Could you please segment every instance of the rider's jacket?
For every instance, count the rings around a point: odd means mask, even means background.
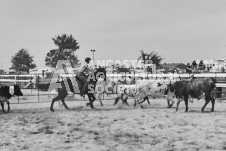
[[[93,70],[94,70],[92,66],[86,62],[84,62],[78,69],[77,71],[80,73],[83,73],[88,74],[89,72],[93,72]]]

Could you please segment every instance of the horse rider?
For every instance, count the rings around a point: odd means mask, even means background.
[[[91,62],[91,58],[87,57],[85,60],[85,62],[80,66],[76,75],[80,81],[81,80],[83,83],[83,85],[81,89],[80,90],[80,95],[83,96],[86,91],[88,87],[89,82],[87,80],[87,76],[89,73],[90,72],[94,72],[94,69],[90,63]]]

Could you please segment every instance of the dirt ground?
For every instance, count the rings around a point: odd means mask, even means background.
[[[194,103],[189,103],[189,112],[184,112],[185,109],[184,102],[181,102],[179,111],[175,113],[175,104],[172,109],[166,108],[167,104],[165,98],[150,100],[150,107],[145,101],[144,105],[145,109],[141,109],[138,107],[134,108],[132,98],[128,101],[130,105],[129,107],[122,105],[120,101],[119,105],[113,106],[113,99],[103,101],[103,108],[97,100],[94,105],[97,109],[91,109],[86,106],[87,101],[82,98],[75,98],[69,95],[67,103],[71,110],[66,110],[56,102],[54,106],[55,112],[49,111],[50,102],[34,103],[22,103],[27,101],[31,101],[38,98],[21,97],[20,104],[11,104],[11,112],[3,114],[0,110],[0,151],[28,150],[37,151],[41,150],[52,151],[62,151],[66,150],[77,151],[89,150],[96,151],[132,151],[155,150],[226,150],[226,101],[216,101],[215,112],[209,112],[211,107],[211,102],[207,107],[204,113],[201,112],[201,108],[204,104],[204,100],[194,100]],[[52,97],[42,96],[39,101],[50,101]]]

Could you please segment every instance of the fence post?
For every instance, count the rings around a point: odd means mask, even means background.
[[[31,86],[32,84],[32,75],[30,78],[30,82],[29,82]],[[32,86],[31,88],[31,95],[32,93]]]
[[[17,84],[17,76],[16,74],[14,80],[15,78],[15,84]]]
[[[17,74],[17,78],[15,75],[16,80],[15,81],[16,85],[18,81],[19,84],[19,74]],[[18,105],[19,103],[19,95],[18,97]]]
[[[37,88],[38,90],[38,103],[39,101],[39,88]],[[38,86],[39,84],[39,73],[38,75]]]

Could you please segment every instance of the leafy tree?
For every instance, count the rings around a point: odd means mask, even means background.
[[[156,67],[159,67],[161,62],[163,59],[162,57],[157,54],[157,53],[152,51],[151,53],[147,53],[143,51],[145,50],[140,50],[141,54],[138,58],[138,60],[142,60],[142,63],[146,64],[148,62],[153,62],[151,63],[156,64]]]
[[[79,49],[78,43],[77,42],[72,35],[68,35],[64,34],[60,36],[59,35],[52,39],[54,43],[58,48],[57,49],[53,49],[48,52],[46,57],[45,60],[45,64],[48,66],[52,67],[56,67],[58,60],[69,60],[71,64],[72,67],[75,67],[78,63],[78,59],[76,55],[75,54],[76,50]]]
[[[36,64],[32,63],[34,62],[33,57],[34,56],[32,56],[27,52],[29,51],[25,49],[21,49],[12,57],[11,61],[12,63],[12,67],[10,67],[14,69],[18,72],[19,71],[27,71],[25,72],[29,73],[29,69],[32,69],[36,67]]]
[[[203,61],[202,59],[199,63],[199,70],[205,70],[205,63],[204,65]]]
[[[195,59],[192,63],[192,67],[195,68],[197,67],[197,64]]]

